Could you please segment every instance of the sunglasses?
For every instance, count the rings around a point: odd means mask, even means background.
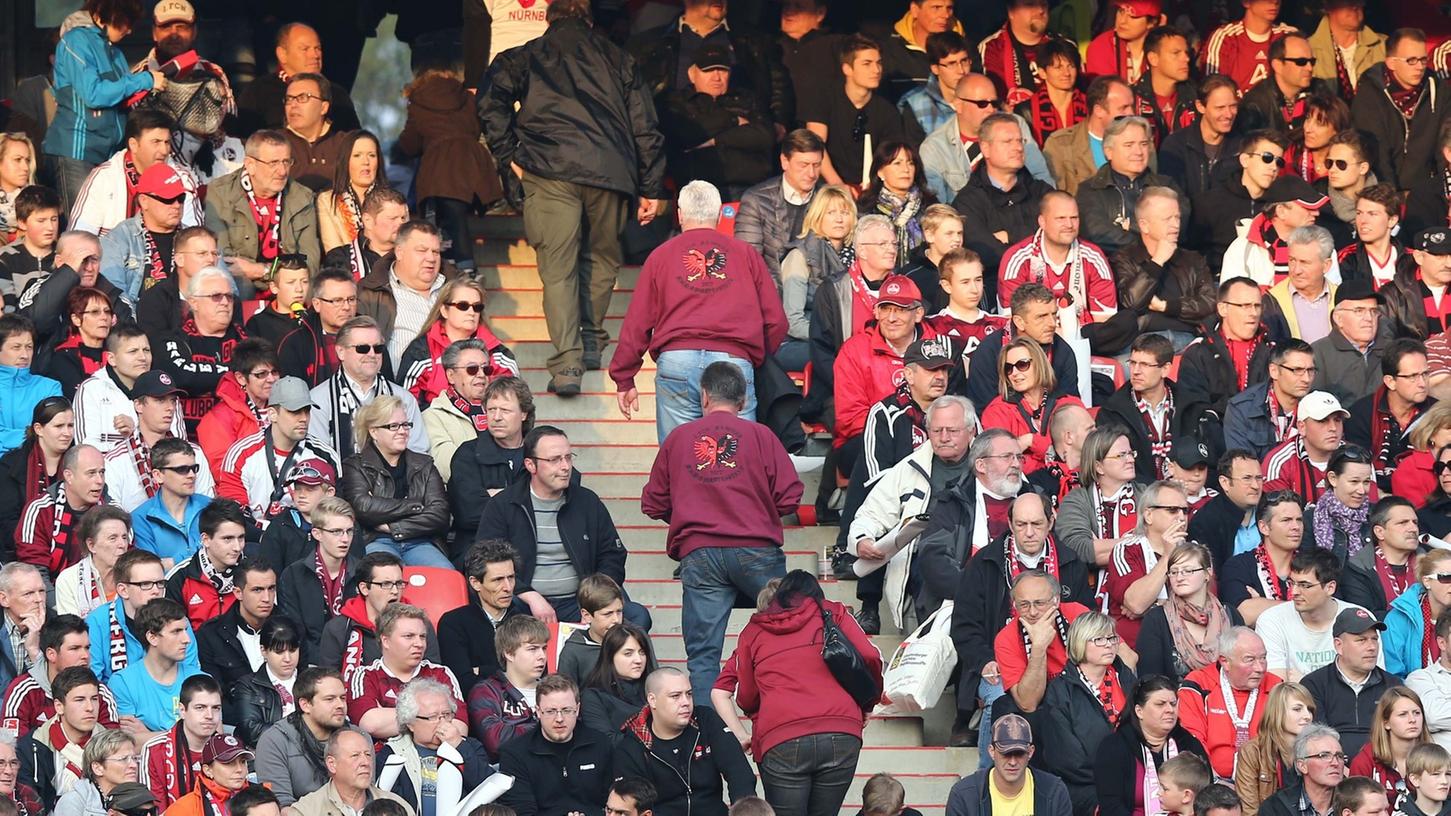
[[[1290,58],[1281,58],[1281,61],[1300,67],[1314,66],[1317,61],[1315,57],[1300,57]]]
[[[180,203],[185,195],[181,195],[170,197],[162,197],[148,194],[149,197],[158,202],[165,205],[172,205]]]
[[[315,467],[307,466],[299,466],[292,471],[288,477],[288,483],[295,482],[301,479],[322,479],[322,474]]]
[[[1031,359],[1025,359],[1015,362],[1004,362],[1003,367],[1005,372],[1015,371],[1022,372],[1027,372],[1031,368],[1033,363]]]
[[[1451,573],[1434,573],[1427,577],[1433,578],[1438,583],[1445,585],[1451,585]]]
[[[464,311],[471,310],[481,315],[484,311],[485,307],[483,302],[468,302],[458,301],[456,302],[447,302],[446,305],[458,310]]]
[[[183,475],[194,475],[198,473],[200,468],[199,464],[193,464],[189,465],[169,466],[160,467],[157,469]]]
[[[382,344],[376,344],[372,345],[364,344],[357,344],[348,347],[358,354],[367,354],[370,352],[374,354],[381,355],[385,353],[386,349],[386,345]]]
[[[458,366],[453,367],[453,370],[465,372],[469,376],[477,376],[482,372],[487,373],[486,366],[478,364],[468,364],[470,365]]]
[[[1433,469],[1434,474],[1438,476],[1445,472],[1446,470],[1451,469],[1451,460],[1434,462]]]
[[[1353,164],[1351,161],[1342,159],[1327,159],[1326,164],[1327,168],[1339,171],[1345,171],[1350,169]]]
[[[1282,157],[1266,151],[1255,154],[1249,154],[1258,157],[1264,164],[1273,164],[1280,168],[1286,167],[1286,160]]]
[[[981,109],[986,109],[995,106],[999,100],[995,99],[974,99],[959,97],[960,101],[971,104]]]

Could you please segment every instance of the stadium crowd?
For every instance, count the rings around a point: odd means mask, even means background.
[[[865,781],[862,816],[921,816],[908,802],[957,816],[1438,816],[1451,809],[1451,26],[1415,4],[1040,0],[912,0],[891,20],[806,0],[728,8],[726,1],[465,0],[394,9],[413,55],[402,134],[385,144],[350,97],[373,4],[338,15],[270,7],[265,19],[186,0],[87,0],[58,30],[51,72],[20,82],[0,132],[0,816],[770,816],[837,816],[854,782],[870,718],[899,670],[870,639],[885,629],[932,631],[954,656],[951,746],[979,748],[944,802],[929,802],[887,773]],[[520,215],[541,283],[551,406],[581,402],[588,371],[614,385],[623,418],[639,417],[646,354],[653,360],[657,443],[639,510],[664,524],[678,583],[685,666],[657,661],[650,607],[630,597],[629,545],[564,430],[539,412],[517,355],[490,326],[485,272],[475,264],[480,217]],[[785,518],[839,530],[818,571],[786,570]],[[606,322],[623,263],[644,259],[622,324]],[[797,473],[818,447],[826,452],[814,498]],[[822,582],[850,579],[856,607],[829,599]],[[756,610],[725,654],[732,608]]]

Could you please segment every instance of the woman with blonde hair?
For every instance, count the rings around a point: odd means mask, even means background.
[[[1438,479],[1434,470],[1438,451],[1451,443],[1451,401],[1442,400],[1433,406],[1416,421],[1410,432],[1412,451],[1397,462],[1391,476],[1392,494],[1407,498],[1418,509],[1425,505],[1429,496],[1437,487]]]
[[[1077,397],[1051,395],[1057,384],[1056,376],[1041,345],[1031,338],[1019,337],[1003,349],[998,377],[998,395],[982,412],[983,428],[1003,428],[1015,436],[1024,455],[1022,470],[1025,476],[1045,466],[1045,457],[1052,444],[1049,433],[1052,414],[1059,407],[1066,405],[1083,406]]]
[[[840,185],[826,185],[817,190],[806,209],[799,235],[785,247],[780,269],[782,301],[788,324],[788,337],[777,353],[778,360],[787,371],[802,371],[809,358],[809,339],[810,319],[817,288],[843,274],[854,261],[854,250],[849,239],[857,223],[856,206],[848,190]]]
[[[1293,749],[1295,739],[1304,728],[1313,721],[1316,713],[1316,704],[1309,690],[1299,682],[1282,682],[1269,692],[1257,734],[1240,748],[1235,765],[1234,786],[1243,804],[1243,816],[1255,816],[1263,802],[1280,789],[1293,786],[1298,780]]]
[[[379,185],[387,186],[380,143],[377,137],[369,130],[357,130],[344,137],[344,143],[339,155],[347,159],[338,162],[335,170],[332,188],[318,194],[315,203],[323,252],[355,242],[362,230],[362,208],[367,195]]]
[[[450,524],[446,488],[430,456],[407,449],[412,426],[401,398],[383,394],[358,410],[354,418],[354,436],[360,451],[344,460],[338,493],[354,508],[367,553],[388,552],[402,559],[407,566],[454,568],[442,549]]]
[[[1429,731],[1426,726],[1424,708],[1419,695],[1404,686],[1392,686],[1382,694],[1373,714],[1368,741],[1350,762],[1347,775],[1368,777],[1381,784],[1385,791],[1393,813],[1401,799],[1408,791],[1406,779],[1406,760],[1412,749],[1419,745],[1431,742]]]
[[[22,132],[0,132],[0,244],[9,243],[16,239],[18,226],[15,214],[15,196],[23,189],[34,182],[36,167],[36,155],[34,147],[28,136]]]
[[[472,338],[482,341],[488,350],[488,360],[484,372],[487,382],[505,376],[519,376],[519,368],[512,351],[492,332],[485,319],[486,295],[484,285],[470,278],[460,277],[444,283],[418,335],[405,349],[400,361],[398,375],[401,382],[416,398],[421,409],[425,408],[448,388],[446,369],[439,363],[445,351],[452,343]]]

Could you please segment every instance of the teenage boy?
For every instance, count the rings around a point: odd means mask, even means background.
[[[558,659],[557,672],[568,676],[581,686],[597,661],[605,634],[623,620],[623,594],[619,585],[609,576],[597,573],[582,579],[576,596],[581,610],[581,621],[589,628],[574,632],[567,640]]]
[[[286,566],[279,578],[278,612],[300,626],[305,634],[304,653],[311,657],[319,654],[322,633],[327,623],[340,614],[344,604],[358,588],[348,580],[362,558],[354,551],[355,513],[347,501],[335,496],[328,496],[319,501],[308,517],[310,553]]]
[[[963,354],[968,357],[988,334],[1005,329],[1009,320],[1005,317],[991,314],[980,308],[985,290],[984,266],[980,256],[971,249],[959,248],[944,255],[938,266],[939,279],[936,286],[947,298],[946,306],[922,321],[931,333],[954,337],[963,347]]]
[[[196,674],[182,684],[179,699],[179,716],[175,726],[141,746],[141,768],[139,782],[147,786],[155,797],[161,811],[194,789],[201,772],[202,754],[208,741],[222,729],[222,688],[215,679],[205,674]]]
[[[274,350],[279,348],[283,338],[299,327],[299,321],[305,310],[305,300],[309,286],[310,276],[307,257],[299,254],[284,254],[279,257],[276,267],[266,279],[267,287],[271,295],[266,307],[248,320],[245,326],[247,336],[261,338],[267,341]]]
[[[137,622],[141,609],[151,601],[164,596],[166,588],[165,570],[159,557],[145,550],[133,549],[121,554],[113,569],[117,598],[91,612],[86,619],[91,644],[90,667],[103,684],[108,684],[116,673],[141,660],[147,648]],[[193,637],[188,649],[184,665],[194,672],[201,671]]]
[[[495,633],[496,652],[503,667],[498,673],[478,683],[468,695],[468,712],[472,735],[483,743],[492,762],[498,762],[500,749],[505,742],[533,729],[540,722],[536,713],[536,688],[547,667],[546,651],[550,632],[544,623],[531,616],[518,616],[504,620]]]
[[[59,232],[60,196],[54,191],[44,186],[32,185],[21,190],[15,197],[15,215],[22,235],[14,242],[0,249],[0,304],[5,312],[15,312],[19,305],[19,298],[29,283],[49,273],[54,268],[55,246]]]
[[[133,716],[153,734],[171,728],[175,722],[181,687],[188,678],[198,672],[185,662],[194,639],[187,621],[186,608],[169,598],[159,598],[146,604],[137,615],[136,626],[146,641],[146,653],[143,659],[116,673],[110,684],[116,699],[119,716]]]
[[[1412,749],[1406,759],[1406,780],[1414,791],[1414,797],[1402,796],[1397,811],[1405,816],[1437,816],[1442,812],[1447,799],[1451,797],[1451,752],[1435,742],[1418,745]]]
[[[939,311],[947,305],[947,294],[939,284],[941,262],[947,253],[963,246],[963,223],[961,215],[948,204],[931,204],[923,211],[921,221],[924,243],[907,258],[901,273],[911,278],[923,294],[924,306],[929,313]]]
[[[312,553],[317,547],[311,535],[310,516],[322,500],[336,496],[336,474],[331,464],[319,459],[295,464],[284,477],[284,491],[290,502],[268,525],[256,550],[256,558],[269,564],[280,576],[287,567]]]

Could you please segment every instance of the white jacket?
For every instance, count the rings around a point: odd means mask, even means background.
[[[135,425],[137,418],[132,399],[125,394],[111,367],[108,366],[95,373],[78,385],[73,401],[76,443],[94,446],[104,454],[129,436],[116,430],[114,420],[119,416],[128,418]],[[181,411],[176,411],[170,432],[179,438],[186,438],[186,429]]]
[[[93,169],[78,193],[70,215],[70,229],[87,231],[101,236],[127,218],[127,200],[124,167],[125,147]],[[203,209],[197,194],[197,184],[192,174],[176,162],[168,158],[167,163],[178,173],[186,190],[181,217],[181,228],[204,225]]]
[[[265,429],[237,440],[227,451],[221,466],[223,489],[216,495],[238,501],[248,508],[254,520],[264,527],[270,519],[269,507],[275,486],[269,466],[267,452],[264,448],[268,441],[269,430]],[[313,438],[308,438],[299,442],[290,468],[309,460],[322,460],[327,462],[337,474],[341,473],[341,460],[331,448]],[[278,499],[280,506],[290,506],[291,501],[284,490]],[[280,457],[275,466],[281,469],[283,461]]]
[[[1233,277],[1241,276],[1250,277],[1264,290],[1274,285],[1274,265],[1268,249],[1263,244],[1249,239],[1249,230],[1253,221],[1249,219],[1240,219],[1236,226],[1237,236],[1227,249],[1223,258],[1220,279],[1221,283]],[[1328,283],[1338,286],[1342,281],[1337,255],[1332,254],[1326,276]]]
[[[115,505],[130,513],[150,498],[147,493],[141,475],[138,471],[132,451],[135,437],[116,443],[105,456],[105,479],[106,489]],[[190,443],[199,467],[195,489],[196,493],[208,496],[215,496],[215,483],[202,449],[194,443]]]
[[[930,476],[934,453],[930,442],[920,446],[907,457],[883,473],[872,486],[852,522],[847,535],[847,551],[855,554],[857,540],[864,538],[880,539],[906,519],[927,512],[930,504],[932,490]],[[886,565],[884,595],[896,624],[900,627],[912,599],[905,589],[916,541],[899,551]]]
[[[1451,750],[1451,673],[1437,660],[1425,668],[1412,671],[1405,679],[1405,684],[1421,698],[1425,712],[1425,726],[1436,743]]]

